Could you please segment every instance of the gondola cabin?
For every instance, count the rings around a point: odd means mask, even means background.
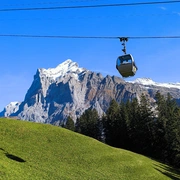
[[[137,68],[135,64],[134,60],[131,54],[124,54],[126,55],[119,56],[117,59],[116,65],[116,69],[118,70],[122,77],[127,77],[134,76],[136,74]]]

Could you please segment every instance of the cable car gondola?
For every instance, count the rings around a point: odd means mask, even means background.
[[[116,65],[116,69],[118,70],[122,77],[128,77],[133,76],[135,75],[138,68],[137,67],[135,64],[135,62],[132,55],[130,54],[126,54],[126,48],[125,43],[125,41],[129,40],[126,38],[120,38],[120,41],[123,41],[123,44],[121,44],[125,47],[124,48],[122,51],[125,53],[125,55],[120,56],[117,58]]]
[[[117,59],[116,65],[116,69],[118,70],[122,77],[127,77],[134,76],[136,74],[137,68],[135,64],[134,60],[131,54],[124,54],[126,55],[119,56]]]

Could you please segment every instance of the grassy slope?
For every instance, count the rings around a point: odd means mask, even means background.
[[[80,179],[97,180],[103,179],[122,180],[135,179],[152,180],[180,179],[180,175],[169,167],[145,157],[125,150],[113,148],[88,137],[57,127],[50,125],[46,125],[15,120],[0,119],[0,179],[5,180],[11,179],[16,180],[26,179],[41,180],[49,179],[56,180]],[[19,162],[23,160],[26,162]]]

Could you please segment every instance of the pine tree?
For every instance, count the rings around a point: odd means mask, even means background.
[[[167,154],[166,150],[166,146],[167,142],[165,138],[166,130],[166,125],[168,120],[167,117],[167,110],[166,101],[165,97],[161,95],[159,91],[158,90],[155,96],[156,100],[156,105],[157,105],[156,109],[157,113],[156,117],[155,126],[154,133],[155,131],[154,146],[154,154],[155,158],[158,158],[163,160],[165,156],[165,154]]]
[[[139,130],[138,126],[140,114],[139,116],[139,104],[137,98],[135,98],[131,101],[133,102],[127,101],[125,105],[121,105],[122,112],[122,116],[126,123],[127,127],[127,132],[128,136],[127,143],[127,149],[134,151],[136,151],[136,145],[137,133]]]
[[[148,96],[146,96],[143,94],[142,94],[140,99],[139,110],[140,117],[139,118],[139,129],[138,133],[139,137],[139,140],[141,144],[141,147],[140,152],[147,155],[151,155],[153,151],[152,148],[153,150],[154,133],[153,134],[154,124],[154,112],[152,110],[152,105],[150,103]]]
[[[156,139],[155,150],[158,158],[162,160],[178,167],[180,167],[180,110],[175,101],[169,93],[167,94],[167,98],[163,97],[158,91],[156,95],[157,101],[156,100],[157,105],[157,109],[158,113],[156,124]]]
[[[131,136],[130,133],[131,133],[130,128],[130,124],[131,124],[130,122],[132,117],[131,114],[132,116],[130,109],[131,111],[131,102],[129,101],[125,102],[127,103],[121,102],[120,107],[120,127],[119,127],[121,131],[120,132],[121,134],[120,135],[121,139],[120,137],[121,144],[120,142],[120,147],[126,149],[131,149],[132,145],[131,139],[130,136]]]
[[[117,122],[119,110],[119,106],[115,100],[112,100],[110,103],[110,105],[106,113],[106,116],[103,121],[104,130],[105,140],[106,143],[113,146],[116,146],[117,127]]]
[[[75,131],[75,126],[74,122],[70,116],[68,116],[66,123],[64,126],[64,128],[68,129],[72,131]]]
[[[169,93],[168,92],[166,101],[167,109],[167,118],[168,120],[166,126],[166,132],[165,136],[167,143],[166,149],[167,151],[167,160],[172,164],[176,164],[178,160],[180,160],[179,156],[180,152],[180,143],[179,128],[180,112],[176,102],[175,101]]]
[[[78,118],[76,119],[75,128],[75,132],[81,133],[80,123],[80,119]]]
[[[143,93],[140,98],[140,102],[138,102],[137,98],[135,98],[131,101],[133,102],[128,102],[126,103],[126,107],[128,114],[127,128],[129,137],[129,149],[136,152],[148,155],[152,153],[152,145],[153,137],[152,133],[153,125],[154,118],[149,99]]]
[[[85,135],[98,139],[100,138],[101,134],[99,126],[99,119],[98,112],[94,109],[89,109],[85,111],[80,118],[77,119],[76,124],[76,132],[78,132]]]

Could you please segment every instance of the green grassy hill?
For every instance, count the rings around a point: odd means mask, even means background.
[[[91,138],[69,131],[65,129],[49,125],[13,120],[0,118],[0,179],[5,180],[46,180],[69,180],[73,179],[80,180],[106,180],[104,179],[111,180],[153,180],[180,179],[180,176],[177,171],[168,166],[155,161],[143,156],[124,150],[111,147],[97,141]]]

